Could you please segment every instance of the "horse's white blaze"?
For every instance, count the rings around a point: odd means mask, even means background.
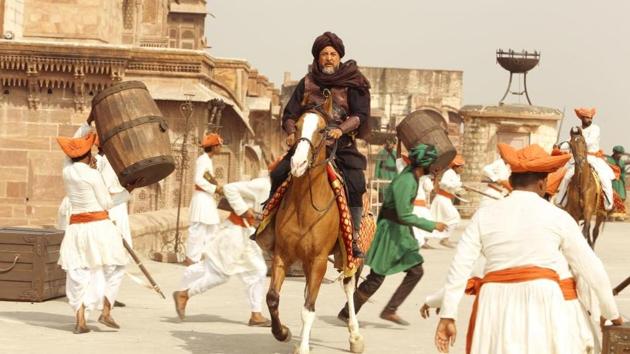
[[[310,351],[309,340],[310,342],[310,334],[316,315],[314,311],[309,311],[307,308],[303,307],[302,312],[302,321],[301,342],[299,347],[296,352],[300,354],[308,354]]]
[[[298,144],[291,160],[291,174],[296,177],[302,176],[306,171],[308,167],[308,159],[310,148],[308,141],[301,140]],[[313,113],[306,113],[303,119],[303,125],[300,137],[306,138],[312,141],[318,126],[319,116]]]
[[[355,281],[356,273],[351,280],[345,284],[343,284],[344,290],[347,300],[349,313],[348,330],[350,335],[349,340],[351,347],[351,352],[363,352],[363,338],[359,331],[359,326],[355,311],[354,302]],[[357,351],[353,350],[353,349],[357,348]]]

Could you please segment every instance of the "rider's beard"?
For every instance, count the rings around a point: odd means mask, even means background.
[[[322,71],[325,74],[329,75],[333,74],[337,71],[337,67],[335,66],[323,66]]]

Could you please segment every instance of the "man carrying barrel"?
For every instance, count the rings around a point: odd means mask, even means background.
[[[62,174],[71,213],[60,249],[59,265],[67,272],[66,287],[66,294],[76,316],[75,334],[90,332],[86,322],[86,311],[94,310],[102,306],[102,314],[97,321],[111,328],[120,328],[111,315],[112,304],[114,304],[124,273],[124,268],[128,261],[128,257],[121,241],[121,232],[110,219],[107,211],[113,206],[113,201],[100,173],[96,168],[91,152],[96,136],[93,132],[84,136],[74,138],[58,137],[57,142],[67,156]],[[131,184],[125,187],[128,193],[135,187]]]
[[[223,141],[219,134],[211,133],[205,136],[201,144],[205,152],[196,159],[194,176],[195,190],[192,195],[190,207],[190,222],[189,233],[186,245],[186,258],[183,264],[190,265],[199,262],[204,248],[211,238],[217,232],[220,221],[214,194],[222,194],[222,187],[216,180],[214,176],[214,171],[212,157],[220,152]]]
[[[333,114],[328,123],[331,128],[329,138],[337,140],[336,163],[341,171],[348,193],[348,200],[354,228],[352,249],[354,257],[364,257],[356,242],[361,222],[363,203],[362,197],[366,190],[364,171],[367,166],[367,159],[357,150],[356,137],[361,138],[368,128],[367,120],[370,114],[370,103],[369,82],[360,72],[354,59],[342,63],[341,59],[345,53],[345,47],[342,40],[333,32],[326,32],[315,39],[311,52],[314,58],[309,72],[298,84],[284,110],[282,121],[283,128],[287,134],[287,144],[292,148],[271,174],[272,183],[271,196],[288,176],[290,169],[290,162],[293,155],[296,141],[296,120],[307,110],[317,108],[325,101],[326,95],[330,94],[333,98]]]

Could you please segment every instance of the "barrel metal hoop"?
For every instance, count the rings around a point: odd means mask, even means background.
[[[133,164],[129,166],[122,171],[120,175],[123,177],[129,176],[149,166],[166,163],[170,163],[175,164],[175,161],[173,157],[168,155],[163,155],[154,157],[144,159]]]
[[[105,98],[111,95],[125,90],[132,89],[143,89],[147,90],[146,86],[143,82],[139,81],[126,81],[119,84],[110,87],[104,90],[95,96],[92,101],[92,107],[96,106],[101,101]]]
[[[119,133],[123,131],[134,127],[139,125],[151,123],[159,123],[161,132],[165,132],[168,128],[167,124],[163,117],[151,115],[143,116],[130,121],[125,122],[119,125],[104,133],[100,143],[103,146],[110,138]]]

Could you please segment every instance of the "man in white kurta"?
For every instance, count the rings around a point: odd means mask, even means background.
[[[224,186],[224,195],[233,211],[217,233],[206,246],[203,261],[187,267],[183,276],[181,290],[173,293],[177,313],[183,320],[185,315],[185,307],[189,298],[200,294],[227,281],[232,275],[237,277],[246,285],[246,296],[250,306],[251,314],[249,322],[249,326],[269,326],[270,322],[262,316],[262,305],[267,269],[261,249],[248,237],[253,233],[256,219],[255,215],[262,212],[262,204],[267,198],[270,192],[271,184],[268,175],[248,181],[229,183]]]
[[[453,203],[456,194],[461,193],[463,184],[460,177],[465,161],[461,155],[457,155],[451,164],[451,168],[447,169],[443,174],[439,183],[439,188],[431,204],[431,208],[432,220],[444,223],[449,227],[444,231],[438,231],[436,230],[431,233],[430,238],[439,239],[441,245],[448,247],[453,247],[449,240],[450,235],[460,222],[461,218],[459,213]]]
[[[124,272],[124,267],[128,261],[128,257],[122,245],[120,232],[108,217],[107,210],[114,204],[100,173],[90,165],[92,160],[90,150],[94,141],[95,135],[91,133],[82,138],[66,138],[60,137],[56,140],[68,157],[64,165],[62,174],[67,197],[72,211],[60,249],[59,265],[67,272],[66,285],[66,296],[77,317],[75,333],[86,333],[90,331],[86,324],[85,310],[90,311],[102,307],[103,311],[98,321],[108,327],[120,328],[111,316],[111,309],[117,295]]]
[[[482,196],[479,207],[487,206],[497,200],[503,199],[509,193],[509,189],[505,187],[510,185],[508,181],[511,172],[509,166],[500,158],[483,167],[482,172],[489,182],[487,187],[483,192],[495,198],[493,198],[486,196]]]
[[[559,285],[559,276],[566,272],[561,261],[563,256],[573,271],[588,283],[599,299],[602,315],[617,324],[622,322],[612,295],[610,282],[601,262],[586,243],[576,222],[564,211],[542,199],[546,185],[546,175],[564,164],[569,157],[558,156],[550,157],[537,144],[518,151],[505,144],[500,144],[499,149],[504,160],[509,163],[513,172],[510,181],[515,190],[507,197],[487,207],[479,209],[461,238],[448,273],[435,343],[442,353],[447,351],[454,338],[457,309],[474,265],[483,253],[486,259],[483,279],[477,293],[475,316],[470,320],[469,331],[473,328],[467,347],[468,354],[512,354],[563,354],[578,353],[570,330],[564,297]]]
[[[586,143],[588,152],[587,161],[597,174],[600,180],[602,190],[604,194],[604,205],[606,210],[611,210],[613,206],[613,194],[612,181],[616,178],[613,170],[603,158],[599,157],[602,154],[600,150],[600,129],[598,125],[591,122],[595,114],[595,108],[589,109],[579,108],[575,110],[576,114],[582,121],[582,134]],[[556,196],[556,203],[564,207],[569,199],[566,196],[569,183],[575,172],[575,161],[571,158],[566,166],[567,170],[565,175],[560,185],[558,193]]]
[[[189,219],[190,223],[188,236],[186,244],[186,259],[184,263],[189,265],[200,261],[202,253],[210,239],[217,233],[220,222],[220,220],[214,193],[221,194],[223,189],[214,179],[214,168],[212,158],[216,153],[220,152],[222,141],[221,137],[217,134],[212,133],[205,136],[201,146],[205,152],[197,158],[195,165],[194,177],[195,189],[191,199]]]

